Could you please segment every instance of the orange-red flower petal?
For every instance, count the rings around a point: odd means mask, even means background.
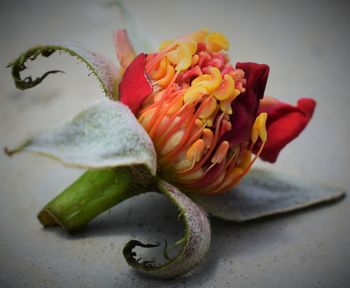
[[[152,91],[152,87],[145,73],[145,68],[146,56],[143,52],[136,57],[126,69],[122,80],[119,85],[119,100],[130,108],[132,112],[136,115],[140,108],[143,101]]]
[[[268,138],[264,148],[260,156],[262,160],[270,162],[275,162],[280,152],[285,146],[299,135],[311,120],[316,104],[315,100],[308,98],[303,98],[299,99],[296,106],[285,103],[271,97],[266,97],[260,101],[259,113],[263,112],[267,112],[268,115],[266,125]]]

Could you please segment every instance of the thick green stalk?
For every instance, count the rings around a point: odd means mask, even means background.
[[[133,196],[149,191],[152,182],[150,177],[144,177],[145,173],[139,173],[135,176],[135,168],[119,167],[118,168],[98,170],[90,170],[86,172],[71,185],[55,198],[51,201],[39,212],[38,217],[39,221],[46,227],[51,226],[60,226],[69,232],[75,231],[85,225],[94,218],[101,213],[121,202]]]

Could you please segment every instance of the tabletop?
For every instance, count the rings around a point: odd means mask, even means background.
[[[36,44],[51,41],[73,41],[116,60],[112,37],[113,30],[128,25],[128,21],[134,21],[140,35],[153,44],[203,28],[224,33],[231,40],[230,55],[232,61],[251,61],[269,64],[271,70],[266,93],[293,104],[301,97],[313,97],[318,103],[314,117],[305,131],[283,151],[276,164],[256,163],[259,167],[286,172],[301,177],[314,179],[350,190],[349,116],[350,98],[349,58],[350,44],[349,34],[350,20],[348,16],[349,4],[344,1],[257,1],[155,1],[127,0],[125,4],[130,14],[127,18],[112,0],[41,1],[1,1],[0,9],[0,146],[14,145],[30,135],[54,126],[101,99],[103,93],[85,66],[64,55],[57,55],[32,65],[32,71],[39,74],[47,68],[63,69],[66,73],[49,77],[43,84],[28,91],[16,90],[6,64],[24,50]],[[70,184],[83,171],[76,169],[68,169],[51,160],[26,154],[11,158],[0,153],[0,287],[270,287],[348,287],[350,280],[350,230],[349,226],[350,210],[348,197],[330,205],[323,205],[297,212],[243,224],[236,224],[211,218],[212,238],[211,248],[203,263],[189,275],[170,281],[162,281],[143,276],[133,271],[125,262],[121,252],[128,240],[132,238],[148,241],[180,238],[182,228],[177,218],[177,211],[164,196],[152,193],[130,199],[100,216],[81,232],[71,236],[57,229],[43,230],[35,215],[44,204]]]

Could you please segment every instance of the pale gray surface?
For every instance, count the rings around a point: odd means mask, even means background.
[[[121,248],[132,237],[147,241],[166,238],[178,239],[180,229],[175,212],[163,197],[151,194],[134,199],[103,215],[81,234],[71,237],[57,231],[43,231],[34,214],[50,199],[74,180],[82,171],[67,169],[47,159],[26,155],[10,159],[0,154],[0,186],[0,287],[215,287],[347,287],[350,282],[350,235],[349,226],[350,210],[348,198],[339,203],[281,217],[239,225],[216,220],[212,220],[213,240],[208,257],[192,276],[166,282],[146,278],[131,271],[122,257]],[[232,60],[266,62],[272,67],[266,93],[291,102],[302,96],[314,97],[318,102],[315,117],[305,133],[284,150],[276,165],[258,164],[273,170],[279,169],[298,176],[315,178],[350,190],[350,155],[348,148],[350,141],[348,110],[350,106],[349,55],[350,51],[348,5],[346,1],[192,1],[144,1],[128,0],[128,6],[136,16],[143,29],[153,32],[153,40],[158,41],[204,27],[224,32],[230,37]],[[103,5],[103,1],[2,1],[0,5],[0,67],[29,47],[40,42],[65,40],[78,42],[109,57],[114,58],[112,30],[123,23],[115,7]],[[70,64],[70,57],[54,57],[51,61],[40,61],[41,65],[34,65],[35,71],[43,71],[45,67],[64,69],[67,74],[50,77],[43,85],[30,91],[22,92],[15,89],[8,70],[0,68],[0,146],[17,143],[26,136],[52,126],[95,102],[103,95],[93,77],[87,77],[88,71],[83,65]]]

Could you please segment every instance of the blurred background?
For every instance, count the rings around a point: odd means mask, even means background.
[[[145,1],[129,0],[124,2],[129,14],[125,15],[113,1],[102,0],[46,1],[15,1],[0,1],[0,147],[12,146],[28,136],[56,125],[104,97],[97,83],[84,66],[68,56],[58,54],[32,64],[30,72],[37,76],[51,68],[65,70],[65,74],[50,76],[39,86],[27,91],[16,90],[6,64],[32,45],[52,41],[73,41],[109,57],[117,63],[112,38],[113,29],[129,26],[132,21],[141,37],[155,47],[164,39],[169,39],[203,28],[224,33],[230,41],[230,61],[251,61],[268,64],[271,69],[266,94],[294,104],[301,97],[313,97],[318,103],[314,117],[302,135],[283,151],[277,163],[272,165],[259,162],[258,166],[273,170],[279,170],[305,178],[311,178],[350,190],[350,154],[347,148],[350,142],[349,115],[350,65],[349,12],[350,4],[346,1],[279,1],[275,0],[225,1]],[[44,231],[36,219],[36,213],[49,200],[73,181],[82,171],[66,168],[48,159],[26,155],[10,158],[0,153],[0,287],[272,287],[346,287],[350,281],[349,267],[350,261],[349,200],[296,213],[241,225],[212,219],[213,238],[212,247],[204,262],[192,275],[166,282],[146,278],[132,271],[124,261],[121,252],[123,246],[131,237],[147,241],[167,238],[174,239],[181,237],[181,226],[177,220],[177,212],[163,197],[151,194],[132,199],[100,217],[79,235],[69,236],[59,231]]]

